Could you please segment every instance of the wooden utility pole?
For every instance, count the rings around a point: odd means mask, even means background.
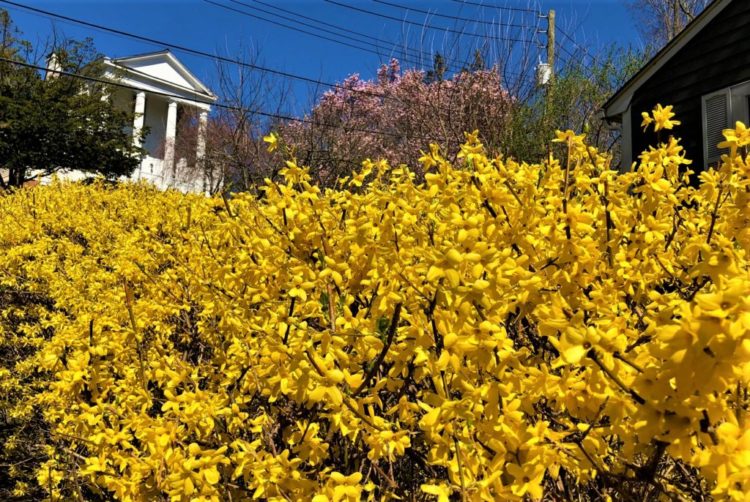
[[[555,82],[555,18],[556,14],[554,10],[549,10],[547,17],[547,62],[549,77],[546,83],[545,96],[544,122],[546,127],[548,123],[550,116],[553,97],[553,90]]]
[[[548,12],[547,19],[547,70],[549,73],[549,77],[546,82],[544,109],[543,112],[543,123],[545,131],[550,129],[553,96],[555,80],[555,18],[556,14],[554,9]],[[551,143],[547,142],[548,154],[551,159]]]
[[[549,65],[551,73],[550,84],[554,83],[555,77],[555,39],[556,41],[555,30],[556,14],[555,10],[549,10],[547,18],[548,23],[547,26],[547,64]]]

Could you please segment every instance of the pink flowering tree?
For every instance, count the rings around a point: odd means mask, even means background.
[[[430,143],[438,143],[448,156],[455,153],[464,140],[464,132],[479,130],[484,144],[494,151],[501,152],[507,137],[509,120],[515,102],[501,84],[501,76],[496,70],[484,69],[461,72],[445,80],[440,73],[413,70],[401,71],[398,61],[392,60],[390,64],[381,66],[375,80],[363,80],[356,74],[349,77],[339,86],[324,94],[319,102],[303,120],[284,124],[279,132],[285,143],[292,148],[300,163],[309,166],[322,185],[333,185],[338,178],[349,174],[365,159],[387,159],[393,167],[403,163],[416,168],[420,150],[427,150]]]

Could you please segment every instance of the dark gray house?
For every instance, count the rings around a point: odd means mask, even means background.
[[[619,90],[603,107],[607,121],[619,123],[622,129],[622,150],[623,166],[628,166],[645,148],[656,142],[653,132],[644,133],[641,127],[641,113],[652,109],[657,104],[674,105],[675,119],[683,123],[674,130],[675,137],[681,138],[688,157],[693,160],[693,168],[698,171],[719,160],[722,153],[716,146],[723,139],[722,130],[734,125],[736,121],[750,123],[750,0],[715,0]]]

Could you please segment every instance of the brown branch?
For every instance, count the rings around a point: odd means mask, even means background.
[[[358,395],[368,386],[370,381],[379,369],[386,356],[389,349],[393,341],[401,314],[402,304],[398,303],[395,308],[387,334],[387,338],[381,351],[370,369],[367,373],[361,385],[353,392],[352,397],[356,397]]]
[[[285,332],[283,339],[283,345],[287,345],[291,327],[291,325],[289,321],[293,314],[296,300],[296,297],[292,297],[289,308],[287,318],[287,324]]]
[[[715,225],[718,215],[718,211],[722,194],[723,189],[723,185],[720,185],[716,201],[714,205],[714,208],[712,212],[709,230],[707,236],[707,244],[710,244],[714,231]]]
[[[642,397],[634,390],[625,385],[619,377],[613,373],[607,368],[604,365],[599,359],[594,349],[591,349],[586,355],[612,380],[624,391],[630,395],[637,403],[642,405],[646,403],[645,399]]]

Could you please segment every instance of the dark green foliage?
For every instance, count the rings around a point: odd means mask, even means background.
[[[130,174],[138,165],[141,151],[133,146],[132,137],[127,128],[132,124],[132,114],[117,110],[107,98],[112,86],[59,74],[46,78],[39,71],[0,60],[0,175],[0,186],[18,186],[41,175],[47,175],[64,168],[102,174],[110,178]],[[67,41],[53,51],[62,71],[97,78],[101,77],[103,68],[100,56],[95,52],[91,39],[82,42]],[[17,38],[18,33],[6,11],[0,11],[0,57],[30,64],[31,45]]]

